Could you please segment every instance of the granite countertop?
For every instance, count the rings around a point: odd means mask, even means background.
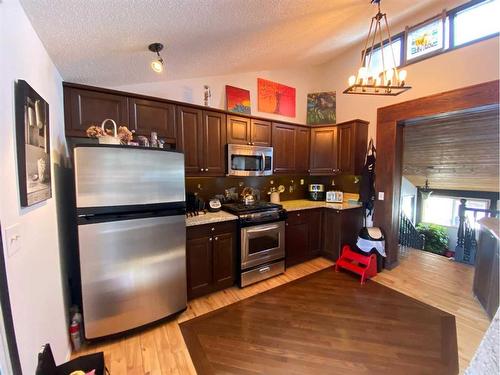
[[[349,203],[345,201],[341,203],[327,203],[323,201],[312,201],[305,199],[300,199],[298,200],[292,200],[279,202],[284,206],[282,207],[288,211],[293,211],[309,209],[320,208],[326,208],[339,210],[343,210],[357,208],[361,207],[362,205],[358,203]]]
[[[222,222],[236,220],[237,216],[231,214],[224,211],[220,211],[218,212],[208,212],[205,214],[201,214],[197,216],[189,217],[186,218],[186,225],[187,227],[206,224]]]

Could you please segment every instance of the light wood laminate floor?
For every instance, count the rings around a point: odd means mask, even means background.
[[[331,266],[333,263],[323,258],[318,258],[311,261],[289,268],[285,274],[243,289],[234,287],[190,301],[187,310],[174,319],[138,333],[121,338],[92,344],[76,355],[104,351],[106,364],[112,375],[133,374],[196,374],[178,324],[195,317],[270,289],[309,274]],[[472,267],[450,261],[445,258],[428,253],[410,249],[406,251],[398,267],[390,271],[386,270],[375,278],[375,281],[443,310],[456,316],[460,369],[461,374],[465,370],[489,324],[488,318],[477,301],[473,298],[471,289],[472,285],[473,271]]]

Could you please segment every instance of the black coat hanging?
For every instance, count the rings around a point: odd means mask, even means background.
[[[365,211],[366,217],[370,216],[372,215],[375,198],[375,176],[376,154],[376,150],[373,144],[373,139],[370,139],[366,153],[365,159],[365,163],[363,168],[361,176],[360,191],[360,200],[363,204]],[[368,212],[366,215],[366,210]]]

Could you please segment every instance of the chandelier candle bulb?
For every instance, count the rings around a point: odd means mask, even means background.
[[[353,86],[356,82],[356,77],[353,75],[351,75],[348,80],[348,82],[349,86]]]
[[[399,72],[399,80],[402,86],[404,86],[406,79],[407,75],[407,71],[406,70],[402,70],[400,71]]]

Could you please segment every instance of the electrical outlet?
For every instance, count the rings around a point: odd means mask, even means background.
[[[384,196],[385,196],[384,192],[379,192],[378,195],[378,200],[382,201],[384,200]]]
[[[15,224],[5,229],[5,236],[7,247],[7,255],[10,257],[22,249],[22,244],[21,228],[20,224]]]

